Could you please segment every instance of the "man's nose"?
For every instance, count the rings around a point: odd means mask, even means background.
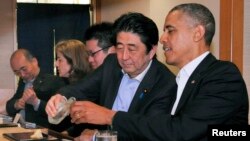
[[[165,33],[163,33],[160,38],[160,42],[162,45],[164,41],[165,43],[167,39],[167,34]]]
[[[130,55],[128,50],[124,50],[123,53],[123,57],[122,55],[123,60],[125,60],[129,58],[129,54]]]
[[[26,74],[25,72],[21,71],[20,70],[19,77],[24,78]]]
[[[88,57],[88,62],[90,63],[94,61],[94,58],[91,56]]]

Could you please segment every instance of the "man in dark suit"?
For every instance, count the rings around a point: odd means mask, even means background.
[[[56,108],[55,108],[59,101],[64,99],[63,95],[67,97],[73,96],[82,100],[89,100],[116,111],[125,111],[129,113],[136,113],[144,115],[156,115],[162,113],[170,113],[170,106],[173,99],[171,99],[176,92],[175,76],[167,69],[165,65],[161,63],[157,60],[155,55],[158,42],[158,30],[156,24],[150,19],[139,13],[129,13],[119,18],[115,23],[115,25],[118,35],[116,43],[116,54],[112,54],[107,57],[102,65],[95,70],[92,75],[88,76],[80,83],[76,85],[67,87],[60,89],[59,93],[51,98],[46,106],[46,110],[49,116],[55,116]],[[81,113],[83,113],[85,108],[81,106],[82,101],[77,101],[72,106],[72,112],[76,110],[78,119],[81,119]],[[127,23],[126,21],[131,19],[130,23]],[[71,122],[81,123],[75,120]],[[94,111],[98,113],[102,111]],[[125,21],[125,24],[121,23]]]
[[[48,127],[48,119],[47,115],[45,111],[45,107],[48,100],[59,88],[65,85],[64,81],[60,78],[52,75],[46,74],[42,74],[38,65],[38,61],[28,50],[24,49],[17,49],[12,55],[10,59],[11,68],[16,75],[20,77],[17,90],[13,97],[7,101],[6,106],[7,113],[12,116],[15,116],[15,114],[20,112],[26,121],[35,123],[41,126]]]
[[[81,123],[107,124],[112,125],[113,129],[118,131],[118,136],[123,137],[132,136],[134,140],[167,141],[190,141],[207,140],[207,135],[211,135],[210,131],[207,132],[209,125],[248,125],[248,96],[245,83],[237,67],[231,62],[218,60],[209,52],[210,46],[215,30],[215,22],[212,14],[205,6],[198,4],[191,3],[189,4],[182,4],[175,7],[170,11],[165,20],[164,31],[160,41],[163,45],[164,52],[166,57],[166,62],[171,65],[177,66],[180,70],[177,76],[176,80],[178,87],[176,98],[170,114],[165,114],[154,116],[145,116],[118,111],[113,111],[89,102],[82,103],[84,111],[81,115]],[[72,113],[73,120],[77,121],[77,117]],[[95,110],[100,112],[93,113]]]

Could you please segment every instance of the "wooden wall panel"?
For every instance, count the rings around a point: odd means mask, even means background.
[[[237,64],[242,73],[243,71],[243,42],[244,32],[243,34],[244,22],[243,20],[244,16],[244,0],[234,0],[232,4],[233,4],[233,14],[232,12],[233,17],[232,24],[233,22],[232,31],[233,35],[232,40],[232,61]]]
[[[220,49],[219,53],[220,59],[225,60],[231,60],[231,22],[232,4],[232,0],[221,0],[220,11],[221,11],[220,14]]]
[[[244,26],[243,22],[244,12],[244,0],[221,0],[220,3],[220,59],[222,60],[226,60],[234,62],[237,65],[241,72],[243,71],[243,30]]]
[[[100,23],[101,21],[101,0],[91,0],[91,11],[93,12],[92,17],[93,15],[92,19],[92,22],[95,23]]]

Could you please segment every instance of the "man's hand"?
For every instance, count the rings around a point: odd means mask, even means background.
[[[65,101],[65,97],[59,94],[55,94],[57,95],[52,96],[47,103],[46,108],[46,110],[45,108],[47,114],[49,115],[47,116],[53,117],[55,116],[57,112],[57,108],[60,102]]]
[[[79,137],[74,138],[74,141],[92,141],[93,137],[97,131],[98,130],[85,129],[81,134]]]
[[[26,103],[31,105],[36,106],[38,102],[38,98],[35,91],[34,92],[33,88],[29,88],[25,90],[23,94],[22,98],[25,102]]]
[[[70,114],[72,119],[71,122],[74,123],[78,124],[81,123],[88,123],[104,125],[106,124],[111,125],[112,123],[112,119],[116,112],[101,106],[100,106],[88,101],[77,101],[71,105],[71,107]]]
[[[17,100],[16,101],[14,106],[16,110],[24,109],[25,105],[25,101],[21,98]]]

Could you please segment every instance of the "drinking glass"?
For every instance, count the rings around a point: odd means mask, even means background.
[[[57,112],[55,116],[54,117],[50,117],[50,115],[48,118],[49,122],[53,124],[59,124],[65,117],[69,115],[70,111],[70,107],[72,103],[76,100],[74,97],[70,97],[69,99],[62,102],[58,104],[57,108]]]
[[[98,131],[95,135],[95,141],[117,141],[117,131],[109,130],[100,130],[102,131]]]

